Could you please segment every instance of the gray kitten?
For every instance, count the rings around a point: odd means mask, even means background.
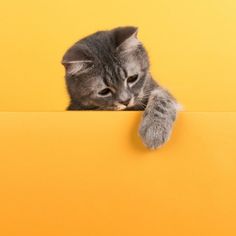
[[[153,149],[159,147],[169,139],[173,124],[176,118],[177,102],[170,93],[159,85],[153,80],[149,70],[150,65],[147,53],[141,42],[137,38],[137,27],[121,27],[108,31],[101,31],[84,38],[73,45],[64,55],[62,62],[66,70],[66,83],[70,99],[70,104],[66,110],[145,110],[140,127],[139,132],[145,145],[149,148]]]

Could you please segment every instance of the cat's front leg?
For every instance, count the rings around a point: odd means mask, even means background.
[[[145,110],[139,130],[139,133],[144,143],[148,148],[153,149],[157,148],[167,142],[171,134],[172,128],[173,128],[173,124],[176,118],[177,106],[178,105],[176,101],[169,92],[164,89],[160,87],[155,87],[151,93]]]

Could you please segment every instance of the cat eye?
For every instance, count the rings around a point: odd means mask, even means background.
[[[127,78],[127,83],[130,83],[131,84],[137,81],[139,76],[137,75],[139,74],[136,74]]]
[[[109,96],[107,95],[111,94],[111,90],[108,88],[106,88],[97,93],[100,95],[103,96]]]

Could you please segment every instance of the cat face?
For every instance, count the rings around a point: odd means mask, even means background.
[[[66,70],[66,82],[68,91],[72,101],[77,102],[81,107],[100,110],[123,110],[128,109],[140,103],[142,95],[144,83],[148,78],[149,72],[149,63],[147,54],[143,46],[137,38],[137,28],[133,27],[123,27],[114,29],[110,31],[104,31],[98,32],[83,39],[78,42],[69,49],[64,56],[62,62]]]

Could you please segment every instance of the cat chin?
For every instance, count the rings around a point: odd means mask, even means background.
[[[120,105],[117,105],[114,109],[118,111],[124,110],[128,107],[122,104],[118,104]]]

